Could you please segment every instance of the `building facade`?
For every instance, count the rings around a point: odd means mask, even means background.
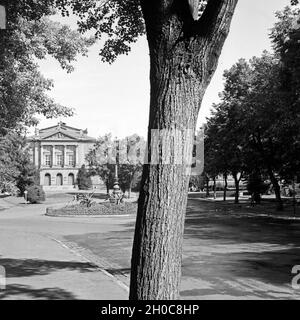
[[[54,126],[39,130],[36,128],[35,135],[28,138],[28,141],[30,149],[31,160],[40,171],[40,183],[43,187],[45,191],[58,190],[72,190],[76,188],[76,180],[78,172],[82,165],[86,164],[85,157],[96,141],[96,139],[88,136],[88,131],[68,126],[64,123],[61,122]]]

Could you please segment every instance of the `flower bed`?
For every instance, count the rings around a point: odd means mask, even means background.
[[[137,203],[122,203],[118,205],[109,203],[95,203],[89,207],[79,204],[68,206],[58,209],[47,208],[46,215],[51,216],[85,216],[118,215],[131,215],[136,214],[137,210]]]

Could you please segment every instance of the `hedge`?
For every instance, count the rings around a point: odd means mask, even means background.
[[[54,209],[48,208],[46,214],[50,216],[87,216],[108,215],[131,215],[136,214],[137,210],[137,203],[122,203],[118,205],[110,203],[96,203],[89,207],[79,204],[67,206],[59,209]]]

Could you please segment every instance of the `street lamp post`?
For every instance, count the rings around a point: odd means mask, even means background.
[[[116,156],[115,171],[114,184],[113,189],[113,193],[116,198],[121,194],[121,191],[119,185],[118,171],[119,157],[119,142],[116,138],[115,142],[116,150]]]
[[[7,11],[6,6],[4,2],[0,0],[0,30],[5,30],[7,25]]]
[[[25,189],[24,194],[25,203],[28,204],[28,191],[26,190]]]

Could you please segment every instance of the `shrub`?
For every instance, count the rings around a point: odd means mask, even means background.
[[[89,176],[87,169],[86,171],[85,165],[81,165],[83,166],[79,169],[77,177],[77,182],[79,190],[87,190],[91,188],[92,186],[92,181],[90,175]]]
[[[69,216],[80,215],[84,216],[93,215],[133,215],[137,213],[137,203],[123,203],[118,205],[107,202],[99,204],[94,202],[89,208],[85,205],[79,204],[68,206],[58,209],[47,209],[47,215],[54,216],[66,216],[71,215]]]
[[[81,195],[81,197],[79,197],[80,203],[80,204],[85,206],[89,208],[90,207],[96,202],[92,199],[94,194],[84,194],[86,195]]]
[[[45,193],[42,187],[40,186],[34,185],[32,186],[27,188],[27,192],[28,192],[27,196],[27,200],[31,203],[33,204],[40,203],[44,201],[45,201]]]
[[[255,203],[260,203],[261,201],[261,195],[265,193],[268,190],[269,186],[267,183],[265,183],[260,175],[255,173],[250,175],[248,180],[247,187],[248,192],[251,194]]]

